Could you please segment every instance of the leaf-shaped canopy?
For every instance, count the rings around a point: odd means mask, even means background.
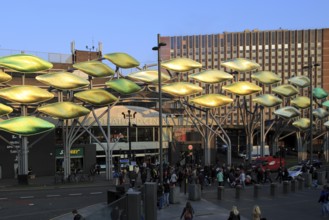
[[[12,76],[11,76],[8,74],[2,71],[0,71],[0,83],[4,83],[9,81],[12,80]]]
[[[52,99],[55,95],[45,90],[35,86],[23,85],[21,86],[14,86],[1,89],[0,90],[0,97],[9,101],[14,102],[26,104],[30,104],[42,102]]]
[[[202,68],[202,64],[191,59],[187,58],[175,58],[167,61],[163,61],[161,64],[162,67],[168,70],[171,70],[177,72],[185,72],[193,70],[193,69]]]
[[[107,77],[113,75],[114,75],[115,71],[111,68],[105,64],[99,61],[85,61],[87,62],[82,62],[73,64],[73,68],[77,69],[84,72],[89,75],[93,77]]]
[[[313,97],[317,98],[318,99],[323,99],[327,97],[328,95],[328,93],[322,88],[314,88],[313,91]]]
[[[250,95],[262,91],[262,88],[255,84],[248,81],[240,81],[235,83],[227,85],[226,85],[222,87],[223,89],[228,91],[234,94],[243,96],[248,95]]]
[[[259,67],[261,66],[257,63],[253,61],[243,58],[235,58],[230,60],[229,60],[222,63],[221,66],[223,66],[227,68],[231,69],[235,71],[242,72],[252,71],[253,70],[261,68]]]
[[[233,102],[233,99],[230,98],[226,96],[219,94],[208,94],[200,96],[194,98],[190,100],[190,103],[195,104],[208,108],[212,108],[219,107],[224,105],[229,104]]]
[[[312,114],[316,117],[320,119],[322,119],[328,116],[329,115],[328,111],[324,110],[326,109],[320,108],[316,108],[318,109],[314,109],[312,112]]]
[[[1,130],[14,134],[25,136],[29,136],[38,134],[49,131],[55,128],[55,125],[51,123],[40,118],[35,117],[31,116],[20,116],[22,117],[13,118],[5,120],[0,122],[0,130]]]
[[[287,97],[293,96],[299,93],[298,89],[294,87],[295,86],[288,84],[284,84],[286,85],[281,85],[276,87],[272,89],[273,92],[279,95],[281,95]]]
[[[84,87],[90,84],[91,83],[87,80],[82,78],[69,72],[58,72],[54,73],[51,73],[37,76],[36,79],[40,82],[58,89],[63,90],[72,90]]]
[[[118,100],[118,98],[113,95],[109,92],[104,89],[90,89],[92,90],[88,90],[80,92],[74,94],[74,98],[75,97],[80,100],[96,106],[101,106],[110,104]]]
[[[112,81],[107,81],[105,84],[110,88],[122,94],[130,94],[138,92],[142,89],[141,87],[132,81],[126,79],[120,78],[121,79],[110,80]]]
[[[255,98],[253,98],[253,100],[254,102],[266,107],[274,107],[282,103],[282,99],[274,95],[270,94],[265,94],[258,96]]]
[[[143,70],[145,71],[141,71],[129,74],[127,77],[132,80],[137,81],[139,81],[150,84],[157,84],[158,82],[158,71],[156,70]],[[161,72],[161,82],[165,82],[170,80],[170,76],[167,74]]]
[[[140,65],[139,61],[138,61],[133,57],[126,53],[118,52],[114,53],[105,54],[103,57],[108,60],[114,64],[118,67],[126,69],[127,68],[132,68],[137,67]]]
[[[206,70],[201,72],[192,74],[189,77],[191,78],[202,82],[211,84],[215,83],[219,83],[227,81],[233,79],[233,78],[232,74],[229,74],[223,71],[219,70]]]
[[[38,107],[37,110],[52,117],[62,119],[71,119],[80,117],[86,115],[90,113],[90,110],[80,105],[70,102],[59,102],[50,104]]]
[[[33,55],[23,54],[15,54],[17,55],[12,55],[8,56],[0,57],[0,66],[1,66],[21,72],[26,72],[26,73],[39,71],[51,69],[53,66],[53,64],[38,57]]]
[[[304,76],[295,76],[297,77],[293,77],[287,80],[294,85],[302,88],[310,86],[310,79],[308,77]]]
[[[298,111],[295,107],[289,106],[287,106],[276,110],[274,113],[275,114],[281,117],[286,119],[290,119],[296,117],[300,115],[300,111]]]
[[[0,104],[0,116],[6,115],[11,113],[12,111],[13,113],[13,109],[9,106],[5,105],[1,103]]]
[[[309,128],[310,126],[310,119],[308,118],[301,118],[297,120],[292,123],[292,125],[302,130],[305,130]]]
[[[282,80],[279,76],[274,73],[270,71],[260,71],[256,73],[253,73],[251,76],[251,78],[261,83],[268,85],[280,82]]]
[[[179,97],[191,95],[202,92],[202,88],[199,86],[191,83],[185,82],[177,82],[169,84],[163,86],[162,89],[163,92],[168,93],[174,96]]]
[[[305,96],[299,96],[295,98],[296,99],[291,100],[291,105],[298,108],[303,109],[308,108],[310,105],[310,98]]]

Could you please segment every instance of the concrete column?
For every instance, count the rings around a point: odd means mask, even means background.
[[[224,188],[225,190],[224,186],[218,186],[217,191],[217,198],[218,200],[222,200],[224,196]]]
[[[157,184],[152,182],[146,182],[144,185],[145,189],[144,193],[144,206],[145,220],[157,220]]]
[[[270,188],[270,195],[273,197],[275,197],[277,193],[277,185],[278,187],[277,183],[271,183]]]
[[[126,220],[133,220],[140,219],[141,215],[141,193],[139,192],[135,192],[135,191],[133,192],[127,192],[127,206],[128,208],[127,213],[128,219]]]

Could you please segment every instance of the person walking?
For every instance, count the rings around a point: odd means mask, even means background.
[[[259,220],[263,219],[261,217],[261,211],[259,206],[257,205],[256,204],[253,208],[252,215],[252,220]]]
[[[328,186],[324,185],[322,190],[320,194],[320,196],[318,202],[322,204],[321,205],[322,216],[325,217],[328,215],[329,215],[329,211],[328,202],[329,193]]]
[[[239,181],[243,189],[245,188],[245,185],[246,177],[245,173],[243,169],[240,170]]]
[[[240,214],[236,206],[232,206],[232,208],[230,212],[228,220],[240,220]]]
[[[184,216],[184,220],[191,220],[193,219],[194,211],[194,210],[191,205],[190,202],[187,202],[184,208],[180,217],[181,220]]]
[[[216,177],[217,178],[218,186],[223,186],[224,184],[223,185],[224,180],[224,176],[222,170],[223,169],[219,169],[219,170]]]
[[[73,220],[83,220],[84,219],[82,215],[81,216],[75,208],[73,211],[72,209],[72,213],[74,217],[73,216]]]

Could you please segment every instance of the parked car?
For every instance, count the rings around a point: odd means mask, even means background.
[[[260,166],[266,170],[267,169],[269,169],[271,171],[276,171],[281,167],[279,166],[283,167],[285,166],[285,162],[284,158],[280,158],[271,156],[267,156],[265,157],[259,157],[252,162],[252,165],[253,169]]]
[[[302,173],[303,175],[302,168],[304,166],[300,165],[296,165],[294,166],[293,166],[289,168],[288,169],[289,179],[296,179],[297,177],[301,177]]]

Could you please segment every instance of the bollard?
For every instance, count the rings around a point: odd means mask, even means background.
[[[188,187],[188,199],[192,201],[196,201],[201,200],[201,185],[199,184],[189,184]]]
[[[289,181],[283,181],[283,192],[284,194],[288,194],[289,193],[290,183]]]
[[[259,192],[261,188],[261,185],[259,184],[255,184],[254,187],[254,195],[253,193],[254,197],[254,198],[258,198],[259,196]]]
[[[303,182],[305,182],[304,178],[298,178],[298,190],[303,190],[305,183]]]
[[[294,179],[292,180],[291,181],[291,192],[295,192],[296,190],[297,181]]]
[[[128,216],[127,220],[132,220],[136,219],[136,216],[141,216],[141,193],[139,192],[127,192],[127,204],[128,210],[127,212]]]
[[[275,197],[277,193],[277,183],[271,183],[270,188],[270,192],[271,196]]]
[[[174,204],[179,203],[179,199],[180,187],[178,186],[174,186],[176,187],[171,187],[170,189],[169,196],[169,200],[170,204]]]
[[[304,173],[303,175],[305,186],[306,187],[311,187],[312,183],[312,174],[310,173]]]
[[[322,185],[326,184],[326,173],[324,172],[317,172],[317,181],[319,182],[316,182],[320,185]]]
[[[235,196],[236,199],[240,199],[240,197],[242,186],[241,185],[237,185],[235,189],[236,189]]]
[[[218,200],[222,200],[224,196],[224,186],[218,186],[217,189],[217,198]]]
[[[157,218],[157,184],[153,182],[146,182],[144,185],[144,198],[148,198],[144,200],[144,206],[145,220],[156,220]]]

